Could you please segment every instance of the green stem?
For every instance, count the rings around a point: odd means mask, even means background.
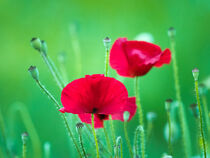
[[[200,127],[199,125],[200,129],[200,132],[201,136],[202,144],[204,155],[205,158],[207,158],[207,152],[205,139],[204,134],[203,123],[202,110],[200,100],[198,86],[198,82],[199,81],[195,80],[195,89],[197,102],[199,110],[199,115]]]
[[[26,158],[26,155],[27,147],[26,143],[23,143],[22,148],[22,158]]]
[[[146,129],[147,133],[147,137],[146,135],[147,139],[147,143],[149,143],[151,138],[153,127],[153,121],[148,121],[147,126],[147,131]]]
[[[167,116],[169,129],[169,133],[168,144],[169,152],[171,156],[173,156],[172,149],[172,144],[171,139],[172,141],[172,129],[171,124],[170,111],[167,111]]]
[[[78,134],[79,134],[79,138],[80,146],[81,146],[84,157],[87,158],[88,157],[84,148],[82,136],[81,129],[79,129]]]
[[[172,60],[173,65],[174,79],[175,84],[176,98],[178,102],[179,106],[179,118],[181,125],[182,137],[182,141],[184,149],[185,158],[189,158],[190,152],[191,154],[190,143],[188,128],[185,115],[184,108],[182,103],[180,89],[178,73],[178,68],[176,58],[175,45],[175,41],[174,37],[172,37],[170,38],[171,42]]]
[[[108,77],[108,73],[109,59],[109,49],[106,49],[106,53],[105,62],[105,76]]]
[[[123,158],[122,144],[122,139],[120,135],[119,137],[117,137],[116,143],[116,147],[115,154],[116,158],[121,158],[119,157]]]
[[[133,158],[133,153],[131,144],[128,136],[127,129],[127,123],[125,120],[124,125],[124,132],[127,145],[128,146],[131,158]]]
[[[97,138],[94,126],[94,114],[92,114],[91,117],[92,126],[92,130],[94,137],[95,141],[96,151],[97,158],[99,158],[99,150]]]
[[[50,154],[51,146],[49,142],[45,142],[44,145],[44,158],[50,158]]]
[[[208,139],[210,142],[210,127],[209,112],[208,107],[207,100],[205,95],[202,95],[202,100],[204,111],[203,109],[205,118],[208,134]]]
[[[115,139],[116,141],[115,131],[113,123],[112,116],[110,114],[109,118],[110,122],[109,120],[110,123],[112,136],[114,146],[116,146],[116,142]]]
[[[58,77],[57,77],[56,73],[53,68],[47,56],[42,52],[40,52],[42,57],[43,57],[43,59],[49,69],[55,80],[57,84],[61,91],[63,88],[62,83],[60,82]]]
[[[138,110],[139,118],[139,125],[142,126],[143,129],[144,127],[143,112],[142,107],[140,102],[139,93],[138,85],[139,87],[138,82],[138,77],[136,77],[135,80],[135,88],[136,102]],[[144,158],[145,158],[145,134],[144,129],[141,133],[141,157]]]
[[[140,136],[142,131],[141,130],[141,126],[138,126],[135,131],[134,140],[134,150],[135,154],[134,152],[135,156],[135,157],[139,157],[139,152],[140,154],[139,150],[140,152],[139,142],[140,144],[139,137]]]
[[[67,119],[65,114],[62,114],[60,113],[64,121],[64,123],[66,127],[70,137],[71,137],[72,140],[78,153],[81,158],[82,156],[82,155],[77,144],[72,132],[70,127],[69,126]],[[51,93],[42,85],[40,81],[36,80],[38,81],[36,81],[38,85],[47,96],[53,101],[56,106],[56,107],[59,111],[60,106],[57,101]]]

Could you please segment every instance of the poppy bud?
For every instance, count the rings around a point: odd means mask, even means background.
[[[44,54],[46,57],[47,53],[47,49],[48,51],[47,44],[43,39],[41,42],[41,50]]]
[[[80,129],[84,127],[83,123],[80,122],[76,124],[77,129]]]
[[[37,81],[39,80],[39,72],[37,68],[35,67],[37,66],[30,66],[30,68],[28,70],[31,75],[33,78],[34,79]]]
[[[108,49],[109,51],[111,43],[111,39],[108,37],[107,37],[103,40],[104,44],[105,47],[107,51]]]
[[[199,69],[196,68],[192,70],[192,73],[195,81],[197,81],[199,76]]]
[[[199,110],[197,104],[194,103],[190,105],[191,111],[192,109],[192,113],[196,119],[197,117],[198,119],[199,114]]]
[[[202,83],[200,84],[199,85],[199,93],[202,95],[206,95],[208,90],[206,86],[204,86],[206,85]]]
[[[174,27],[170,27],[168,30],[168,36],[172,38],[174,38],[176,34],[176,29],[175,31]]]
[[[26,143],[28,139],[28,135],[29,136],[27,132],[25,132],[21,134],[21,136],[23,144],[27,144]]]
[[[165,107],[166,111],[170,112],[171,108],[171,105],[173,101],[172,99],[167,99],[165,102]]]
[[[42,45],[42,43],[40,39],[38,38],[32,38],[31,41],[31,46],[35,49],[39,51],[41,51]]]
[[[123,114],[123,118],[125,122],[126,121],[127,122],[130,116],[130,113],[127,111],[126,110]]]

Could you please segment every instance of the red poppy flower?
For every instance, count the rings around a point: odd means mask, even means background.
[[[157,45],[148,42],[140,41],[128,41],[127,38],[120,38],[116,40],[111,49],[110,56],[110,64],[112,68],[116,70],[119,75],[126,77],[131,77],[142,76],[146,74],[154,65],[156,67],[160,67],[164,64],[169,64],[171,60],[171,53],[169,49],[165,49],[164,51],[161,51],[161,48]]]
[[[135,98],[128,98],[128,93],[126,87],[119,81],[113,78],[109,77],[104,77],[104,75],[96,74],[98,75],[86,75],[85,78],[82,78],[75,80],[67,85],[63,90],[61,96],[61,101],[64,107],[60,109],[61,112],[65,112],[69,113],[78,114],[82,122],[91,123],[91,114],[94,114],[94,119],[95,127],[98,128],[103,127],[103,120],[107,120],[109,114],[113,115],[113,119],[117,119],[122,120],[122,115],[124,111],[129,111],[131,114],[130,120],[136,111]]]

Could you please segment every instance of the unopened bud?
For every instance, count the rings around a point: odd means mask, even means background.
[[[77,131],[78,130],[79,130],[83,128],[84,126],[84,124],[80,122],[76,124]]]
[[[171,105],[173,102],[173,100],[171,99],[167,99],[165,102],[165,108],[167,112],[168,110],[168,113],[171,109]]]
[[[168,36],[172,38],[174,38],[176,34],[176,29],[175,31],[174,27],[170,27],[168,30]]]
[[[42,47],[42,44],[40,39],[38,38],[32,38],[31,41],[31,46],[35,49],[39,51],[41,51]]]
[[[37,81],[39,80],[39,72],[36,66],[30,66],[28,70],[29,72],[33,78],[34,79]]]
[[[153,112],[148,112],[146,116],[148,121],[153,121],[157,116],[157,114]]]
[[[131,114],[127,111],[125,111],[123,114],[123,118],[126,123],[129,119],[130,115]]]
[[[23,144],[26,144],[28,139],[28,135],[29,136],[27,132],[25,132],[21,134],[21,136]]]
[[[48,48],[47,45],[47,44],[43,39],[41,42],[42,45],[41,50],[44,54],[46,57]]]
[[[104,44],[105,47],[107,51],[108,49],[109,51],[111,43],[111,39],[108,37],[107,37],[103,40]]]
[[[196,68],[192,70],[192,73],[195,81],[197,81],[199,76],[199,69]]]

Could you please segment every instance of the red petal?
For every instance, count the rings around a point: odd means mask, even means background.
[[[64,107],[64,109],[62,109],[62,112],[67,112],[76,114],[91,113],[106,114],[110,114],[118,112],[123,110],[123,106],[125,105],[127,101],[128,93],[124,85],[119,81],[113,78],[109,77],[105,77],[102,75],[88,75],[84,78],[83,78],[75,80],[66,86],[63,90],[61,96],[61,101]]]
[[[170,49],[165,49],[162,54],[159,60],[155,65],[155,67],[160,67],[164,64],[170,64],[171,58],[171,53]]]
[[[128,111],[130,114],[129,120],[131,120],[134,115],[135,115],[137,107],[136,104],[136,98],[134,97],[129,97],[127,101],[126,107],[125,105],[124,108],[123,112],[114,114],[112,114],[112,119],[115,120],[119,120],[124,121],[123,117],[123,113],[126,111]]]
[[[128,38],[118,38],[113,45],[110,52],[110,66],[117,71],[118,74],[122,76],[129,77],[128,66],[129,68],[128,62],[127,55],[125,51],[124,50],[124,46],[122,46],[126,43],[127,39]]]
[[[94,128],[103,128],[104,127],[103,123],[103,119],[100,119],[99,115],[95,114],[94,115]],[[81,121],[88,124],[92,124],[91,119],[92,119],[91,116],[92,118],[91,114],[78,114],[79,117]]]

